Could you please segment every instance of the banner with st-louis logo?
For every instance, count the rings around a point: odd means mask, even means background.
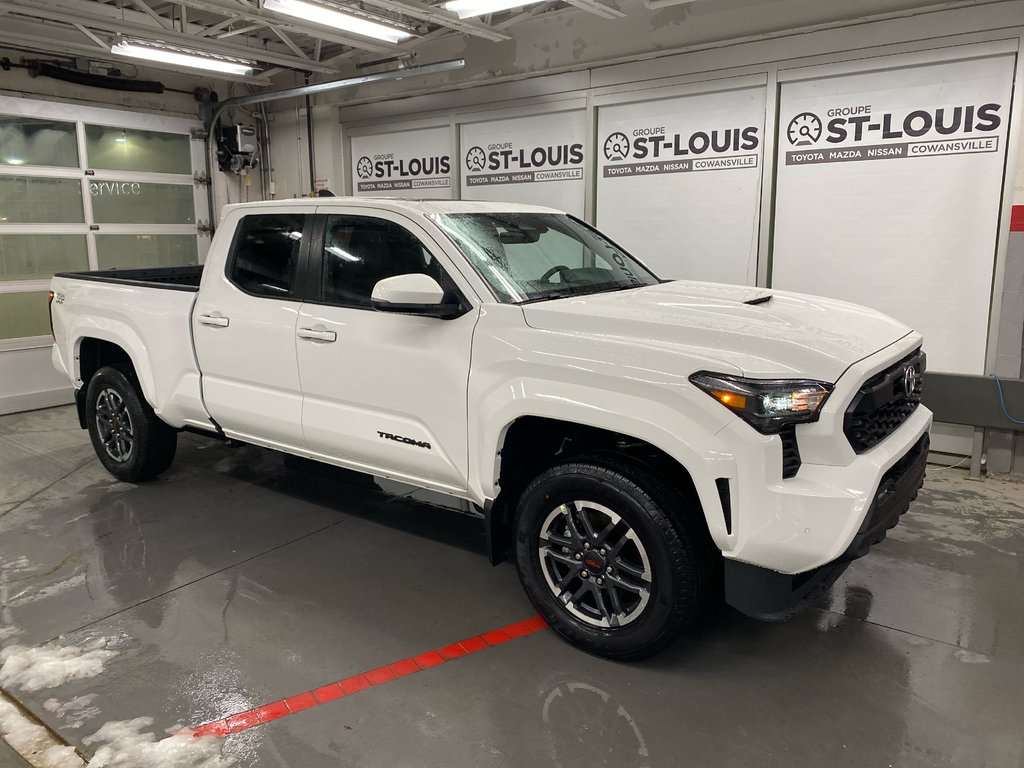
[[[986,338],[1014,67],[1012,55],[996,55],[927,64],[896,58],[864,64],[865,72],[802,74],[800,80],[782,83],[780,92],[772,281],[775,288],[823,294],[876,308],[924,334],[931,370],[979,374],[984,370]]]
[[[452,192],[452,165],[450,155],[450,131],[448,127],[431,128],[353,137],[351,141],[352,186],[355,196],[391,196],[424,199],[450,199]]]
[[[766,94],[764,87],[749,87],[635,103],[601,106],[598,113],[597,225],[611,237],[646,262],[661,277],[753,284],[756,278],[759,208]]]
[[[461,168],[462,199],[525,203],[548,206],[579,216],[583,214],[586,118],[582,109],[500,120],[465,123],[460,126]]]

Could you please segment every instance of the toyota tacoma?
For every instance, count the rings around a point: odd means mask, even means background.
[[[75,387],[79,419],[105,468],[124,482],[154,479],[172,464],[179,430],[188,429],[438,491],[462,501],[483,518],[491,561],[513,556],[527,595],[546,621],[570,642],[609,659],[635,659],[658,651],[718,599],[756,617],[784,617],[806,602],[895,525],[923,483],[932,414],[920,404],[925,358],[919,333],[875,311],[840,301],[761,288],[661,279],[638,259],[578,218],[543,207],[479,202],[322,198],[227,206],[203,266],[60,273],[52,281],[53,363]]]

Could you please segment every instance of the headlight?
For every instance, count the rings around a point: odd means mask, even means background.
[[[810,380],[770,380],[750,379],[703,371],[690,375],[690,381],[720,403],[734,412],[762,434],[775,434],[787,425],[817,421],[822,406],[833,388],[832,384]]]

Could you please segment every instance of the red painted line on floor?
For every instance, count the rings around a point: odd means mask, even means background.
[[[201,725],[189,732],[194,736],[224,736],[246,730],[358,692],[379,685],[398,679],[536,632],[547,628],[546,622],[539,615],[532,618],[405,659],[308,691],[218,720]]]
[[[1019,232],[1024,231],[1024,205],[1013,205],[1011,209],[1010,232]]]

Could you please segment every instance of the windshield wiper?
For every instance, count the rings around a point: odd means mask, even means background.
[[[518,302],[519,305],[523,305],[553,299],[561,299],[579,295],[579,293],[566,291],[554,291],[532,298]]]
[[[576,290],[562,290],[549,292],[542,295],[519,302],[519,305],[538,302],[552,299],[559,299],[596,294],[600,293],[618,291],[643,287],[647,286],[630,284],[628,285],[620,285],[616,284],[614,285],[597,288],[591,290],[592,286],[582,286]]]

